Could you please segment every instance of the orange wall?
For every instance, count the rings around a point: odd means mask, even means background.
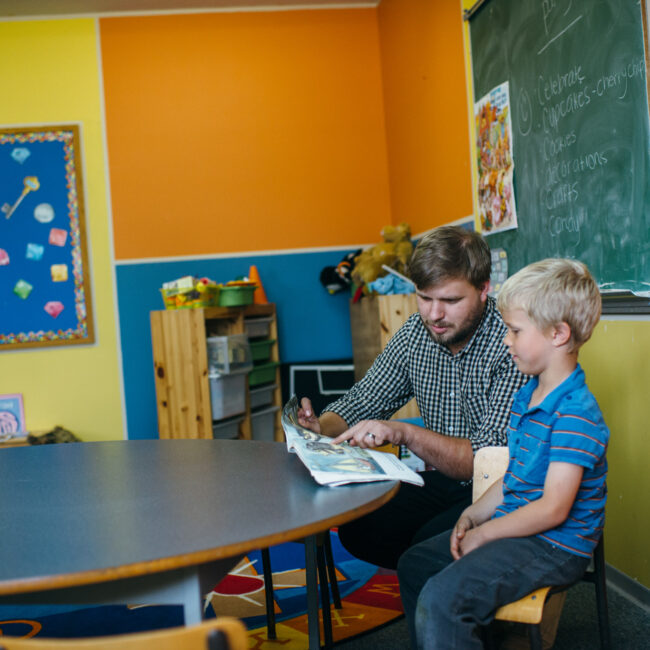
[[[414,233],[422,232],[439,225],[465,218],[472,214],[471,174],[461,6],[459,0],[382,0],[378,8],[384,99],[386,118],[392,216],[393,223],[409,222]]]
[[[377,21],[377,11],[373,9],[228,13],[102,18],[100,24],[116,259],[157,257],[356,244],[377,241],[382,226],[391,222]]]

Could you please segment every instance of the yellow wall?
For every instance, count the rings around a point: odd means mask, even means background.
[[[85,186],[86,212],[96,343],[92,345],[78,345],[2,352],[0,358],[0,393],[23,393],[27,428],[31,430],[48,430],[57,424],[66,427],[85,440],[119,439],[123,437],[122,410],[113,292],[100,94],[95,26],[93,19],[11,22],[0,23],[0,78],[2,82],[2,100],[0,104],[0,122],[3,126],[49,124],[78,122],[82,129],[83,177]]]
[[[650,508],[647,501],[650,490],[650,472],[647,465],[650,454],[650,400],[647,395],[650,384],[650,321],[604,320],[598,326],[592,338],[580,352],[581,362],[586,373],[588,384],[600,404],[611,433],[608,455],[608,503],[606,513],[606,559],[612,566],[650,588],[650,569],[648,543],[650,536]]]

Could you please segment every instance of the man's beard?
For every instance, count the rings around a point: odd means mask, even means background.
[[[432,338],[436,343],[450,347],[468,342],[478,327],[483,317],[484,304],[480,303],[475,312],[471,313],[457,328],[439,335],[434,333],[430,328],[432,324],[439,327],[449,326],[450,324],[443,322],[434,323],[430,321],[426,321],[427,330]]]

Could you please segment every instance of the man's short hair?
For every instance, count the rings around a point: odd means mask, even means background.
[[[455,226],[442,226],[425,235],[418,243],[409,262],[409,274],[418,289],[426,290],[445,280],[461,278],[466,280],[476,288],[481,288],[490,279],[491,265],[491,255],[488,245],[479,233]]]
[[[571,329],[571,350],[577,349],[589,339],[595,326],[599,320],[602,307],[601,297],[597,284],[586,266],[581,262],[569,259],[549,258],[526,266],[505,281],[497,297],[497,306],[501,312],[522,309],[539,330],[544,330],[565,321]]]

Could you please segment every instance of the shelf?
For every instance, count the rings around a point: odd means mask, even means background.
[[[270,360],[279,361],[276,313],[274,303],[256,304],[239,307],[219,307],[173,310],[150,311],[158,421],[159,438],[213,438],[206,337],[216,335],[244,334],[244,317],[271,316],[269,338],[275,339],[271,351]],[[246,386],[246,409],[239,430],[239,438],[251,439],[250,397]],[[281,406],[280,373],[278,366],[275,375],[273,406]],[[279,410],[275,418],[274,436],[275,440],[283,440]]]

